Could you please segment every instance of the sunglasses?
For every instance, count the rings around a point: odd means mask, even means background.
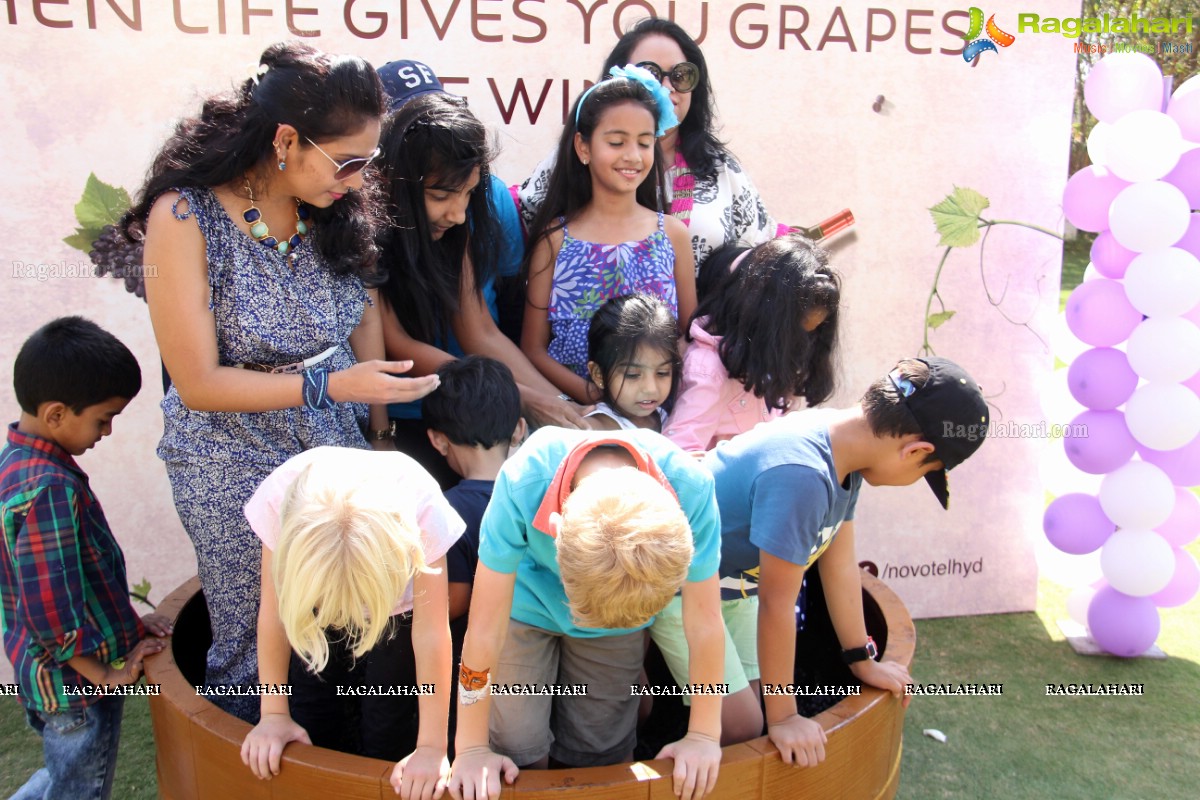
[[[686,61],[676,64],[665,73],[661,67],[655,62],[646,61],[636,64],[636,66],[646,69],[661,83],[666,76],[670,78],[673,88],[680,93],[690,93],[696,88],[700,80],[700,69],[697,65]]]
[[[378,147],[367,157],[358,157],[349,159],[343,162],[336,161],[309,137],[304,138],[312,145],[335,166],[334,179],[339,180],[344,180],[364,170],[381,152]]]

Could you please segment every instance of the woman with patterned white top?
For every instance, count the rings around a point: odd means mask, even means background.
[[[607,58],[601,76],[607,75],[610,67],[634,64],[647,68],[667,85],[680,124],[658,139],[665,160],[667,196],[671,214],[688,225],[697,272],[712,251],[723,245],[740,243],[749,246],[760,244],[787,230],[770,216],[755,186],[734,156],[715,135],[712,93],[705,59],[697,43],[677,24],[667,19],[651,18],[640,21],[622,37]],[[544,198],[555,159],[552,153],[519,188],[521,214],[527,228]]]

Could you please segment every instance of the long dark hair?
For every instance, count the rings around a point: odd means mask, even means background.
[[[477,291],[494,275],[497,232],[489,201],[491,179],[489,165],[494,155],[486,129],[460,99],[444,93],[428,93],[408,101],[385,122],[381,145],[387,211],[391,224],[380,233],[381,265],[386,272],[385,298],[411,336],[425,342],[445,341],[451,319],[458,310],[464,259],[469,256]],[[479,182],[468,203],[467,223],[450,228],[437,242],[431,239],[424,192],[436,178],[436,187],[456,190],[466,184],[474,169],[479,168]]]
[[[691,103],[687,114],[680,124],[678,142],[678,148],[698,182],[715,181],[720,161],[724,158],[732,158],[726,147],[715,135],[714,126],[715,109],[707,64],[700,47],[683,28],[671,20],[651,17],[638,22],[623,35],[610,53],[604,65],[601,75],[607,75],[611,66],[623,66],[631,62],[631,53],[643,39],[652,35],[666,36],[678,44],[686,60],[700,68],[700,81],[691,93]]]
[[[381,118],[386,109],[386,98],[375,70],[360,57],[328,55],[304,43],[288,42],[271,45],[261,54],[260,65],[267,68],[257,82],[248,78],[239,89],[210,98],[203,105],[200,116],[182,119],[154,160],[135,204],[121,221],[122,230],[130,240],[141,239],[150,209],[161,194],[174,188],[217,187],[237,179],[274,158],[273,141],[280,123],[292,125],[301,137],[301,147],[309,147],[305,137],[319,143],[355,133],[370,121]],[[374,232],[378,222],[377,204],[369,187],[374,183],[367,177],[363,191],[353,192],[326,208],[312,208],[312,243],[334,272],[356,274],[369,282],[376,282]]]
[[[601,390],[602,400],[616,410],[616,394],[623,376],[619,374],[634,357],[639,347],[649,345],[671,359],[673,373],[671,391],[663,407],[670,411],[681,377],[681,366],[678,347],[678,324],[665,303],[650,294],[639,292],[608,299],[595,313],[591,320],[588,335],[588,358],[599,367],[604,380]]]
[[[829,399],[835,387],[833,355],[837,341],[840,280],[828,264],[828,252],[802,236],[791,234],[755,247],[729,272],[699,302],[693,318],[709,317],[702,327],[710,334],[723,337],[717,352],[729,375],[773,409],[786,410],[791,396],[803,397],[810,407]],[[811,333],[805,331],[802,324],[811,310],[826,310],[826,320]]]
[[[624,102],[635,102],[645,107],[656,121],[660,112],[650,92],[636,81],[623,78],[612,78],[602,81],[580,95],[573,106],[556,151],[556,161],[550,177],[546,195],[533,219],[530,242],[526,257],[525,272],[536,242],[562,227],[559,216],[569,222],[592,201],[592,178],[588,167],[579,159],[574,146],[575,132],[579,132],[585,141],[590,141],[604,111],[611,106]],[[654,147],[654,167],[637,189],[637,202],[647,208],[660,211],[666,207],[663,185],[662,152],[656,140]]]

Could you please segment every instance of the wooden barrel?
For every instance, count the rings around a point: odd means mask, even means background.
[[[260,782],[240,760],[240,746],[250,726],[214,706],[194,690],[204,672],[204,656],[211,639],[205,602],[195,577],[167,596],[157,610],[176,622],[171,647],[146,661],[146,681],[161,686],[160,696],[150,698],[155,740],[159,795],[166,800],[254,800],[258,798],[330,800],[334,798],[395,798],[389,779],[393,764],[305,745],[289,744],[279,776]],[[879,690],[864,686],[860,695],[846,697],[815,716],[828,735],[825,761],[814,768],[799,768],[783,764],[777,751],[766,737],[724,748],[720,777],[712,800],[778,800],[831,798],[893,798],[898,787],[904,714],[901,701]],[[649,760],[605,767],[523,771],[514,787],[505,787],[504,800],[562,800],[575,796],[611,800],[671,800],[671,761]],[[910,665],[915,645],[915,627],[900,599],[879,580],[863,572],[864,611],[868,628],[887,660]]]

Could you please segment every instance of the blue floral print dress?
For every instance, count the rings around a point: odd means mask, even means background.
[[[547,352],[552,358],[587,379],[588,331],[593,314],[609,299],[636,292],[644,292],[655,296],[668,306],[673,316],[678,317],[678,301],[674,275],[675,251],[664,229],[664,214],[659,212],[656,230],[642,240],[613,245],[592,243],[573,238],[564,219],[560,218],[564,239],[556,259],[548,309],[551,337]]]
[[[324,411],[299,407],[256,413],[203,412],[186,408],[173,385],[163,399],[164,433],[157,451],[167,468],[177,512],[195,548],[201,585],[207,601],[213,635],[205,682],[211,686],[257,686],[256,624],[260,589],[261,547],[242,510],[261,482],[277,467],[297,453],[323,445],[368,448],[362,432],[367,413],[366,405],[346,403]],[[214,316],[220,366],[250,363],[278,367],[302,361],[335,346],[338,350],[321,363],[332,373],[357,363],[347,339],[361,321],[368,297],[358,277],[333,274],[307,238],[297,247],[294,261],[258,243],[238,228],[210,189],[183,189],[173,209],[177,220],[195,219],[206,242],[210,309]],[[218,706],[252,723],[258,719],[259,698],[212,696]]]

